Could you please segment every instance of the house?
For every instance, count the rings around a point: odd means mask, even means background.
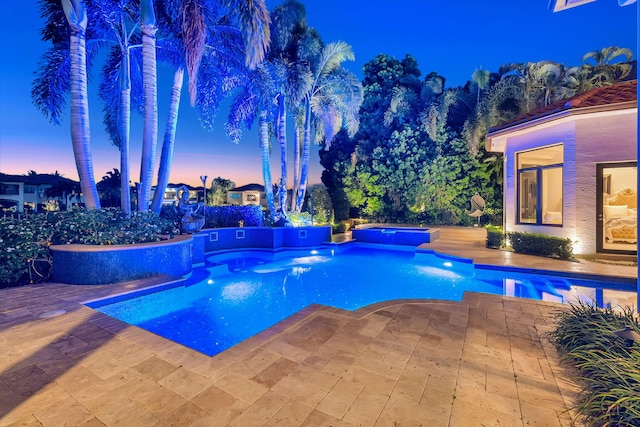
[[[574,243],[574,254],[615,253],[637,254],[637,99],[637,80],[591,90],[531,112],[512,121],[490,129],[486,139],[486,150],[504,154],[504,221],[505,231],[537,233],[571,239]]]
[[[263,185],[253,183],[228,190],[227,195],[227,203],[231,205],[258,205],[267,206],[266,195]]]
[[[189,199],[190,203],[195,203],[199,201],[203,201],[203,187],[195,187],[182,183],[177,184],[173,184],[169,183],[165,189],[163,200],[162,204],[167,204],[171,205],[178,202],[179,196],[179,192],[182,187],[187,187],[189,194]],[[151,194],[150,198],[153,199],[156,190],[156,186],[153,186],[151,190]]]
[[[54,174],[11,175],[0,173],[0,209],[5,211],[22,212],[26,211],[37,212],[45,211],[45,205],[50,204],[52,209],[56,203],[59,209],[66,209],[74,204],[81,204],[83,200],[80,190],[79,183],[70,179]]]

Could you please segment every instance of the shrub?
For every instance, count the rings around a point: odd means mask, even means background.
[[[561,238],[539,234],[514,232],[508,233],[508,235],[511,245],[515,252],[536,255],[554,257],[562,259],[571,259],[573,255],[573,248],[572,241],[567,238]]]
[[[587,418],[588,425],[632,426],[640,426],[640,348],[637,342],[632,347],[627,347],[624,340],[613,333],[628,326],[640,333],[640,326],[634,318],[634,310],[626,309],[619,313],[609,308],[603,309],[594,305],[578,302],[553,314],[557,325],[546,336],[559,350],[563,358],[578,369],[579,377],[584,386],[578,397],[577,412]]]
[[[152,212],[134,212],[129,216],[124,215],[118,208],[97,210],[74,209],[66,212],[52,212],[28,215],[19,220],[8,218],[0,218],[0,252],[5,254],[3,262],[0,266],[0,286],[24,283],[29,273],[28,260],[48,256],[50,244],[84,244],[107,245],[114,244],[129,244],[158,241],[165,235],[174,236],[179,232],[172,222],[159,217]]]
[[[502,227],[492,226],[487,226],[487,238],[486,247],[491,248],[500,248],[504,245],[505,239],[505,234]]]
[[[333,234],[344,233],[348,231],[351,227],[351,223],[348,221],[343,221],[341,222],[333,225],[332,228],[332,232]]]
[[[238,227],[240,222],[243,221],[245,226],[261,226],[263,217],[262,208],[254,205],[238,206],[207,206],[205,210],[205,228]]]
[[[289,214],[288,219],[290,223],[293,227],[297,227],[310,226],[312,222],[312,218],[310,212],[302,212],[298,214],[294,213]]]

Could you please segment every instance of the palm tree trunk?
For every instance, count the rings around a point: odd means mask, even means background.
[[[270,164],[269,141],[268,124],[266,113],[260,113],[259,124],[259,137],[262,160],[262,170],[266,196],[271,219],[273,220],[276,212],[272,181],[271,177]]]
[[[142,0],[140,4],[141,10],[141,20],[143,60],[144,117],[142,150],[140,176],[140,192],[138,202],[138,211],[148,211],[156,152],[158,123],[157,100],[156,42],[155,36],[156,30],[156,22],[153,8],[154,0]]]
[[[120,179],[121,209],[124,214],[130,214],[131,210],[131,204],[129,183],[130,179],[129,161],[130,131],[130,94],[131,90],[130,77],[129,48],[125,46],[122,64],[121,97],[122,109],[121,115],[120,160]]]
[[[280,209],[283,215],[286,216],[287,178],[287,153],[286,130],[286,105],[283,94],[279,94],[278,101],[277,135],[280,147],[281,174],[279,198],[280,205]]]
[[[100,203],[93,172],[92,154],[90,148],[90,126],[87,87],[86,52],[86,33],[87,19],[85,3],[81,0],[63,0],[63,6],[71,29],[70,42],[70,124],[72,145],[81,188],[83,194],[86,207],[90,209],[100,209]]]
[[[299,193],[300,181],[300,136],[301,130],[297,124],[297,120],[294,133],[294,157],[293,174],[294,172],[293,181],[293,187],[291,205],[291,211],[295,211],[298,191]]]
[[[172,162],[177,124],[179,107],[183,82],[184,69],[181,67],[174,72],[174,83],[172,88],[168,119],[165,132],[158,174],[158,178],[151,209],[159,215],[161,209],[165,190],[168,185]]]
[[[301,171],[300,183],[296,205],[296,213],[301,213],[306,190],[308,175],[308,170],[310,147],[310,138],[311,116],[311,106],[310,101],[308,98],[305,102],[305,117],[304,128],[303,145]]]

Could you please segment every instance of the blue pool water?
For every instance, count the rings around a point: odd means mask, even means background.
[[[465,290],[563,302],[578,298],[588,299],[604,288],[634,289],[629,285],[598,282],[476,267],[471,262],[451,257],[444,257],[428,252],[396,247],[381,248],[371,244],[349,244],[312,250],[298,250],[275,253],[267,251],[240,251],[209,256],[205,266],[196,268],[191,276],[183,281],[86,304],[104,313],[155,333],[209,355],[214,355],[260,332],[313,303],[353,310],[381,301],[409,298],[422,298],[460,301]]]

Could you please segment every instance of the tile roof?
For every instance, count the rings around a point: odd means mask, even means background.
[[[228,191],[258,191],[263,192],[264,190],[264,186],[259,184],[253,183],[242,186],[234,188]]]
[[[637,79],[609,86],[592,89],[567,99],[556,102],[545,107],[540,108],[520,116],[513,120],[496,126],[489,129],[489,133],[509,128],[513,126],[549,116],[564,111],[574,110],[582,108],[602,106],[634,101],[637,101]]]
[[[65,182],[78,185],[79,182],[58,175],[50,174],[22,175],[12,175],[8,174],[0,173],[0,181],[11,182],[22,182],[29,185],[55,185],[60,182]]]

